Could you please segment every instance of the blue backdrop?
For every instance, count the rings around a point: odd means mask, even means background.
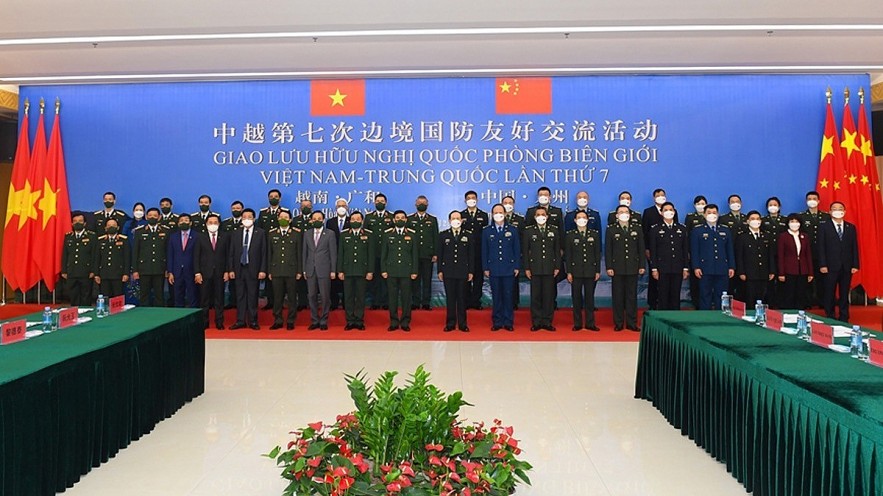
[[[683,215],[692,210],[692,196],[702,194],[723,205],[729,193],[741,193],[746,209],[763,209],[767,196],[780,196],[786,212],[803,209],[803,194],[814,187],[824,118],[824,91],[829,86],[840,96],[844,87],[870,86],[868,75],[745,75],[735,76],[552,77],[552,112],[539,115],[505,115],[496,113],[495,98],[498,81],[489,78],[385,79],[365,81],[365,115],[334,117],[310,116],[310,81],[41,86],[21,87],[21,96],[32,100],[31,134],[36,129],[35,103],[43,96],[50,105],[59,96],[68,177],[73,209],[99,210],[103,191],[114,190],[120,207],[129,213],[135,200],[156,207],[161,196],[173,197],[176,211],[196,211],[197,196],[206,192],[214,197],[213,209],[229,216],[229,202],[239,198],[255,209],[266,205],[266,191],[274,187],[283,191],[283,205],[292,207],[299,196],[310,196],[320,208],[330,208],[338,196],[350,199],[353,208],[369,209],[374,192],[387,193],[390,208],[411,211],[418,193],[430,197],[430,211],[445,220],[448,210],[463,207],[463,193],[470,188],[480,192],[479,206],[486,210],[508,192],[516,193],[516,208],[522,212],[535,201],[536,187],[547,184],[553,191],[555,204],[572,209],[577,191],[585,188],[592,196],[592,206],[605,213],[615,206],[619,190],[631,190],[636,210],[652,204],[651,190],[663,186]],[[834,98],[838,121],[843,99]]]

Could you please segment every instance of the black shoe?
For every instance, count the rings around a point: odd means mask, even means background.
[[[583,328],[578,326],[573,326],[572,329],[572,331],[577,332],[581,330]]]
[[[555,326],[551,325],[547,326],[545,326],[546,331],[554,332],[558,329]]]
[[[431,311],[432,309],[433,308],[429,305],[424,305],[420,308],[422,308],[422,310]]]
[[[227,310],[235,308],[235,305],[231,304],[227,304],[229,305],[223,306],[224,310]]]
[[[259,326],[256,322],[249,327],[253,330],[257,331],[261,329],[260,324]]]
[[[370,310],[378,310],[380,307],[377,305],[371,305],[370,308]]]
[[[288,324],[286,327],[286,329],[290,331],[294,329],[294,324]]]
[[[594,325],[586,328],[587,329],[594,332],[599,332],[600,330],[600,328]]]
[[[510,332],[514,332],[514,327],[512,326],[504,326],[504,330],[505,329]]]
[[[241,322],[237,322],[230,326],[230,330],[235,330],[244,328],[247,326],[243,323]]]
[[[282,328],[284,324],[280,323],[273,323],[275,324],[271,325],[269,329],[272,330],[277,330]]]
[[[389,306],[387,305],[382,305],[381,309],[382,308],[384,310],[389,310]]]
[[[297,310],[297,311],[301,311],[306,309],[308,308],[307,305],[298,305]]]
[[[326,331],[328,330],[328,326],[326,325],[322,325],[318,328],[322,331]]]
[[[398,326],[392,326],[392,325],[388,327],[388,332],[392,332],[398,329]]]
[[[355,327],[351,324],[346,324],[344,328],[345,331],[348,331],[353,329]]]
[[[364,331],[366,328],[364,324],[362,324],[354,326],[354,328],[359,330]]]
[[[481,304],[479,304],[474,307],[475,310],[481,310],[483,309],[483,305]]]
[[[401,326],[401,329],[405,332],[410,332],[410,326]]]
[[[628,326],[628,329],[631,331],[636,332],[640,332],[638,327],[636,326]]]
[[[532,331],[530,332],[536,332],[540,330],[540,327],[538,326],[531,326],[530,330]]]
[[[310,326],[309,324],[308,330],[314,330],[319,329],[319,325],[317,324],[311,324]]]
[[[491,327],[491,331],[494,332],[496,332],[500,330],[501,328],[501,326],[497,326],[495,325]]]
[[[443,330],[445,332],[450,332],[454,331],[454,327],[450,326],[445,326]]]
[[[462,332],[470,332],[470,330],[468,326],[465,326],[459,330]]]
[[[217,329],[215,330],[224,330],[225,328],[223,324],[216,324],[215,328]]]
[[[412,310],[417,310],[419,307],[416,305],[411,305],[411,310],[414,311]]]
[[[618,326],[614,326],[614,330],[615,332],[619,332],[623,330],[623,328],[624,327],[616,325]]]
[[[267,304],[260,309],[264,310],[271,310],[273,307],[273,305],[269,303]]]

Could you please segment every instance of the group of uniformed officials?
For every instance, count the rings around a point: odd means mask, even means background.
[[[175,215],[170,198],[163,198],[158,209],[136,203],[132,217],[115,207],[115,193],[104,194],[104,208],[89,215],[75,211],[63,246],[62,277],[73,305],[90,305],[94,299],[93,282],[105,297],[123,295],[128,284],[140,305],[202,307],[207,321],[213,309],[216,329],[224,329],[225,288],[229,290],[238,317],[230,329],[256,328],[260,282],[275,320],[270,329],[294,328],[296,311],[310,307],[310,330],[327,330],[329,311],[343,304],[347,330],[365,330],[365,304],[390,310],[389,331],[410,331],[412,309],[429,310],[434,266],[446,292],[447,312],[444,330],[468,332],[467,309],[481,309],[482,286],[487,278],[492,296],[492,331],[513,331],[520,275],[529,280],[531,331],[552,330],[558,283],[566,279],[572,285],[573,331],[599,331],[594,315],[595,288],[602,271],[602,250],[607,275],[611,278],[614,330],[637,330],[638,279],[649,270],[647,302],[651,309],[678,310],[683,280],[690,280],[690,293],[696,309],[715,309],[724,290],[741,299],[802,308],[822,304],[829,316],[848,320],[849,278],[859,269],[854,225],[842,220],[846,206],[835,201],[830,214],[819,209],[817,192],[807,192],[807,210],[785,217],[777,197],[768,199],[766,216],[755,210],[743,214],[740,196],[729,196],[726,215],[700,195],[683,223],[662,189],[653,191],[653,204],[641,213],[631,209],[631,193],[621,192],[618,207],[608,214],[602,239],[601,215],[589,206],[588,192],[576,194],[576,208],[566,213],[551,204],[551,191],[545,186],[537,190],[537,202],[522,216],[515,212],[515,199],[509,195],[487,213],[478,208],[476,191],[465,193],[465,209],[448,213],[449,229],[439,232],[439,219],[428,213],[429,199],[418,195],[414,214],[387,211],[387,196],[377,193],[372,212],[351,211],[344,198],[336,200],[334,216],[328,218],[304,199],[296,213],[280,205],[282,193],[275,189],[268,192],[268,205],[257,212],[236,200],[227,219],[211,210],[211,196],[199,196],[199,212]],[[282,319],[286,298],[289,312]]]

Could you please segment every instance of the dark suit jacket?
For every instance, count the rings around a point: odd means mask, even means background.
[[[330,274],[337,271],[337,240],[335,234],[326,229],[322,229],[318,245],[314,243],[315,229],[311,228],[303,232],[303,269],[308,277],[330,278]]]
[[[816,244],[818,263],[818,267],[826,267],[830,272],[834,272],[859,268],[859,257],[856,228],[852,223],[843,221],[843,236],[841,240],[837,235],[835,221],[831,220],[820,225],[818,230]]]
[[[246,267],[242,267],[240,263],[241,257],[243,250],[243,234],[244,228],[240,228],[230,234],[229,244],[228,271],[233,271],[236,277],[248,277],[257,278],[259,272],[267,273],[267,254],[266,237],[265,233],[262,229],[253,226],[250,238],[248,254],[249,263]]]
[[[336,214],[326,220],[325,225],[326,229],[334,233],[336,240],[339,240],[339,236],[341,231],[339,228],[338,218]],[[349,217],[347,216],[344,220],[344,230],[349,229],[350,227]]]
[[[644,210],[641,216],[641,219],[645,240],[649,239],[651,231],[656,224],[660,224],[664,222],[664,220],[661,214],[657,209],[656,205],[654,204]],[[675,224],[679,224],[679,218],[676,210],[673,220]]]
[[[167,244],[167,269],[170,274],[175,276],[176,280],[182,277],[191,277],[195,274],[194,269],[194,252],[197,238],[199,233],[190,228],[188,235],[187,247],[183,247],[181,231],[177,231],[170,234],[170,238]]]
[[[779,235],[777,242],[777,258],[776,263],[779,276],[790,275],[813,275],[812,252],[811,240],[809,235],[801,231],[799,237],[801,244],[801,252],[798,257],[795,240],[789,231],[787,231]]]
[[[194,249],[194,274],[198,273],[202,275],[204,279],[208,279],[218,277],[222,278],[224,273],[227,272],[230,233],[218,231],[217,236],[217,240],[216,245],[213,249],[209,233],[201,234],[197,237]]]

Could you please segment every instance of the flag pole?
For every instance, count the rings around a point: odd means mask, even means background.
[[[831,104],[832,100],[832,93],[833,95],[831,88],[829,87],[831,86],[827,87],[825,95],[826,95],[826,98],[827,104]]]
[[[55,114],[58,115],[59,113],[61,103],[60,102],[60,98],[58,97],[56,97],[55,106]]]
[[[845,106],[849,104],[850,92],[849,88],[847,86],[844,90],[844,97],[845,99],[844,104]]]

